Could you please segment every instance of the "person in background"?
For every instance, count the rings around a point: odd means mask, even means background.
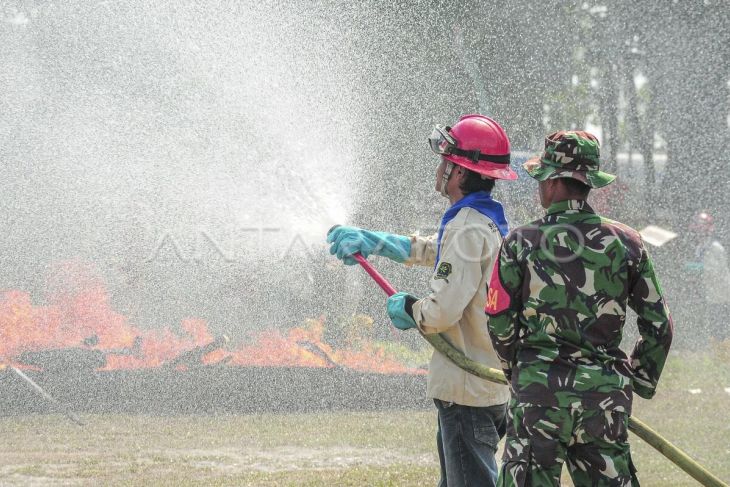
[[[696,291],[699,295],[697,304],[700,308],[694,316],[702,316],[704,321],[705,333],[718,340],[724,340],[730,338],[730,270],[726,251],[715,235],[714,219],[707,210],[696,213],[689,227],[689,234],[695,245],[694,258],[684,266],[691,274],[698,285]]]

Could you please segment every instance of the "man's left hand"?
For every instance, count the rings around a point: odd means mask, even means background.
[[[416,324],[412,316],[412,304],[418,300],[409,294],[404,292],[398,292],[388,298],[387,305],[387,311],[392,322],[395,327],[402,330],[406,330],[412,328],[416,328]]]

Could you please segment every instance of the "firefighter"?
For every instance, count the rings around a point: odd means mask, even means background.
[[[433,266],[430,282],[431,294],[421,299],[402,292],[388,298],[387,310],[394,326],[402,330],[417,328],[423,334],[440,333],[469,358],[493,367],[499,364],[486,331],[486,319],[483,310],[487,281],[503,237],[509,230],[502,205],[490,196],[496,179],[514,180],[518,176],[510,167],[510,144],[504,129],[492,119],[479,115],[465,115],[452,127],[436,126],[428,140],[432,151],[441,158],[436,173],[436,190],[449,200],[451,207],[443,214],[437,234],[428,237],[396,235],[352,227],[337,227],[327,238],[332,244],[330,251],[347,264],[355,264],[351,255],[358,252],[365,256],[380,255],[407,265]],[[505,430],[506,403],[509,397],[507,386],[495,384],[468,374],[438,352],[434,352],[429,368],[427,395],[433,399],[438,411],[437,444],[441,468],[441,485],[453,487],[465,485],[495,485],[498,472],[495,456],[497,445]]]
[[[542,155],[525,163],[528,174],[539,181],[539,196],[547,216],[511,231],[504,242],[491,277],[487,297],[488,329],[512,392],[503,463],[499,481],[500,486],[559,486],[562,463],[566,462],[575,486],[638,486],[626,436],[634,392],[647,400],[654,395],[671,343],[674,328],[649,256],[639,233],[627,226],[597,215],[586,200],[591,189],[611,184],[615,177],[600,170],[599,142],[594,135],[583,131],[560,131],[547,136]],[[640,336],[629,358],[620,348],[627,305],[637,313]]]

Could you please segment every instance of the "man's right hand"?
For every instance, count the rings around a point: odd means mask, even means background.
[[[411,242],[409,237],[381,232],[372,231],[349,226],[337,226],[327,235],[327,242],[331,243],[330,253],[335,255],[347,265],[353,265],[358,262],[350,256],[358,252],[366,258],[371,254],[384,256],[400,263],[404,262],[410,257]]]

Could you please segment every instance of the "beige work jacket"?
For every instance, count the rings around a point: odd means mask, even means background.
[[[439,261],[435,267],[430,282],[432,293],[413,304],[413,317],[420,330],[425,334],[441,333],[454,346],[460,350],[469,358],[496,369],[501,367],[489,337],[485,312],[486,288],[495,259],[498,255],[502,239],[496,224],[473,208],[462,208],[445,228],[442,239]],[[428,397],[467,406],[488,406],[508,402],[510,393],[507,386],[486,381],[464,371],[439,352],[434,351],[429,368],[427,392]],[[434,266],[437,250],[437,235],[426,237],[412,235],[411,240],[411,253],[406,265]]]

